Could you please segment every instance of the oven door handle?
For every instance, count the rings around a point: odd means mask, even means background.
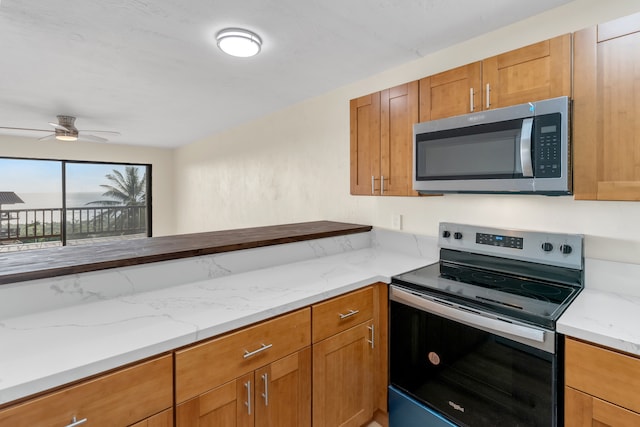
[[[464,307],[459,306],[457,307],[450,303],[444,301],[440,302],[436,299],[433,300],[407,292],[392,286],[390,296],[392,300],[412,306],[470,326],[475,326],[486,331],[505,334],[541,343],[544,343],[544,331],[484,316],[478,313],[475,313]]]

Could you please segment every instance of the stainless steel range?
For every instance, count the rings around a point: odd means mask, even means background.
[[[441,222],[439,233],[440,259],[437,263],[393,277],[390,293],[390,379],[389,406],[391,427],[420,425],[443,426],[562,426],[562,341],[554,329],[558,318],[583,287],[583,239],[582,235],[499,229]]]

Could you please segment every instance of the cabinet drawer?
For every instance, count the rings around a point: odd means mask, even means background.
[[[74,417],[78,420],[87,419],[86,425],[111,427],[128,426],[169,408],[173,405],[173,382],[172,357],[169,355],[114,372],[49,394],[0,411],[0,425],[16,427],[26,426],[68,426]]]
[[[594,396],[636,412],[640,412],[640,364],[640,358],[634,357],[567,338],[566,343],[565,378],[566,385]]]
[[[176,352],[176,403],[185,401],[242,375],[310,345],[310,309],[306,308],[208,341],[198,345]]]
[[[355,291],[312,306],[312,334],[314,343],[336,334],[352,327],[364,321],[372,319],[373,313],[373,287],[368,287],[361,290]]]
[[[565,387],[565,427],[605,426],[626,427],[636,427],[640,425],[640,414],[628,410],[576,390],[570,387]]]

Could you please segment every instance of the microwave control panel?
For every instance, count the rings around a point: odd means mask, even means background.
[[[535,176],[538,178],[551,178],[560,177],[562,172],[561,167],[561,143],[561,117],[560,113],[535,116],[534,125],[534,154]]]

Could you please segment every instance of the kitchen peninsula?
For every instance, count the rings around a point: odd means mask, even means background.
[[[370,301],[371,289],[380,300],[361,312],[368,314],[355,322],[367,335],[368,319],[379,316],[382,291],[392,276],[438,260],[436,238],[350,224],[321,221],[317,222],[159,238],[99,245],[94,248],[60,248],[41,252],[50,258],[33,264],[24,260],[38,260],[38,251],[29,254],[1,255],[0,317],[0,421],[3,412],[61,392],[98,381],[122,378],[126,387],[139,368],[148,375],[165,369],[172,374],[155,385],[166,383],[169,393],[159,408],[180,408],[180,402],[174,401],[172,357],[182,351],[187,358],[189,350],[230,337],[279,319],[296,319],[314,331],[313,319],[322,315],[321,305],[346,299],[350,302]],[[586,288],[558,322],[558,329],[569,336],[640,356],[640,335],[628,324],[637,324],[640,298],[617,293],[614,284],[602,282],[615,270],[635,274],[634,267],[586,259]],[[305,358],[305,349],[320,348],[321,338],[301,337],[304,348],[291,354],[300,364]],[[76,262],[65,255],[84,250],[85,256]],[[385,347],[387,337],[381,332],[376,342]],[[298,329],[280,335],[300,337]],[[195,400],[184,393],[185,404]],[[260,344],[246,349],[251,352],[260,349]],[[377,325],[386,323],[383,315]],[[206,393],[197,398],[203,403]],[[292,363],[288,356],[280,360]],[[624,278],[615,276],[621,285]],[[286,322],[279,327],[294,326]]]
[[[3,255],[3,263],[12,267],[2,271],[19,280],[40,275],[40,279],[8,283],[0,286],[1,302],[0,339],[4,346],[0,359],[0,407],[11,409],[16,402],[31,402],[33,397],[82,380],[139,362],[148,363],[149,358],[169,356],[196,343],[272,319],[288,318],[290,314],[304,320],[304,312],[324,301],[364,288],[377,290],[376,283],[388,283],[392,275],[428,264],[437,258],[435,239],[372,229],[368,226],[321,221],[317,222],[202,234],[185,237],[149,239],[146,249],[143,242],[135,242],[127,259],[123,242],[101,245],[92,258],[88,247],[82,250],[89,254],[76,266],[63,256],[76,248],[62,248],[45,252],[51,259],[33,268],[19,260],[37,257],[37,251],[30,254]],[[376,301],[368,314],[377,316]],[[386,343],[385,337],[381,335],[379,343]]]

